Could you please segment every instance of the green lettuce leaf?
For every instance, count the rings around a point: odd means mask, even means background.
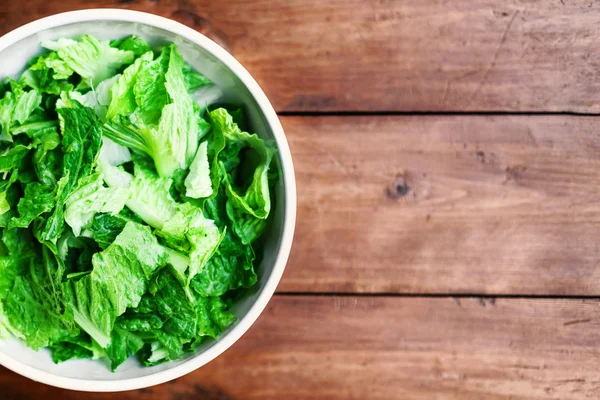
[[[139,164],[135,164],[135,176],[129,187],[130,198],[126,203],[128,207],[144,221],[153,227],[160,230],[175,214],[176,204],[169,194],[169,190],[172,183],[171,178],[160,178],[152,171]]]
[[[102,137],[102,146],[100,154],[99,159],[106,161],[109,165],[114,166],[118,166],[131,161],[131,154],[128,148],[120,145],[114,142],[106,137]]]
[[[164,224],[162,229],[158,234],[166,239],[167,245],[176,250],[185,252],[186,254],[179,257],[172,253],[171,258],[176,260],[173,264],[181,277],[187,269],[186,289],[193,277],[201,271],[204,266],[217,250],[221,242],[225,236],[226,228],[221,233],[213,221],[205,218],[201,209],[186,203],[177,206],[176,211],[171,219]],[[188,263],[189,269],[182,266],[184,262]]]
[[[9,212],[11,208],[11,205],[7,196],[9,196],[9,191],[12,185],[17,181],[18,177],[18,170],[15,170],[10,173],[10,176],[0,181],[0,215],[3,215]]]
[[[4,298],[8,292],[12,289],[14,282],[17,277],[26,273],[29,269],[32,261],[37,255],[36,251],[33,245],[33,238],[28,230],[18,229],[6,230],[2,231],[2,245],[7,250],[0,255],[0,298]]]
[[[120,50],[133,52],[135,57],[139,57],[152,50],[151,49],[148,43],[143,39],[135,35],[131,35],[111,42],[111,47],[116,48]]]
[[[44,301],[35,291],[35,284],[25,277],[20,276],[15,279],[14,286],[4,299],[4,309],[12,328],[19,332],[25,339],[27,345],[35,350],[45,347],[53,343],[78,333],[73,327],[64,320],[62,315],[58,314],[49,306]]]
[[[134,112],[137,106],[134,90],[137,81],[137,77],[140,72],[146,68],[153,58],[153,52],[147,52],[135,60],[133,64],[125,69],[123,73],[112,88],[112,98],[107,111],[107,119],[112,119],[118,115],[127,116]]]
[[[208,159],[208,152],[207,143],[205,140],[199,147],[195,158],[190,167],[189,174],[185,180],[186,196],[192,198],[202,198],[212,196],[212,189],[210,177],[210,169]]]
[[[129,356],[138,352],[145,345],[141,337],[130,331],[117,327],[116,326],[112,332],[111,341],[106,350],[106,354],[111,361],[111,370],[114,372],[119,365],[126,361]]]
[[[251,135],[245,132],[242,132],[225,109],[221,108],[213,111],[210,114],[213,124],[215,130],[221,130],[227,142],[227,147],[233,147],[237,153],[244,148],[248,148],[252,150],[257,159],[256,161],[257,165],[253,173],[249,178],[252,180],[243,194],[238,193],[238,188],[234,187],[233,177],[228,173],[223,174],[228,196],[235,206],[240,208],[245,212],[257,218],[263,219],[267,217],[271,207],[269,191],[268,172],[275,150],[271,146],[256,135]],[[237,158],[237,155],[229,155],[229,158]],[[228,160],[224,160],[223,164],[224,166]]]
[[[128,307],[136,307],[147,288],[147,283],[153,275],[167,260],[166,252],[158,243],[149,228],[135,223],[129,222],[113,243],[104,251],[93,256],[93,267],[92,273],[75,282],[71,281],[63,284],[67,303],[74,316],[75,321],[103,348],[107,348],[112,339],[112,332],[116,318],[124,313]]]
[[[0,172],[9,172],[15,169],[19,169],[23,160],[30,150],[30,146],[19,145],[6,149],[0,156]]]
[[[72,101],[71,107],[57,109],[60,121],[62,136],[62,146],[64,150],[63,165],[63,177],[66,181],[63,187],[57,190],[57,205],[47,220],[44,228],[39,236],[41,241],[55,243],[62,234],[64,229],[64,203],[74,189],[80,176],[89,176],[95,166],[102,142],[98,119],[94,111],[90,108],[85,107],[76,101]]]
[[[175,143],[182,150],[173,153],[184,156],[184,166],[187,167],[192,161],[197,151],[199,139],[198,136],[198,124],[195,111],[194,104],[187,92],[184,75],[183,76],[184,61],[176,46],[169,46],[171,53],[165,84],[168,93],[173,102],[167,105],[163,108],[159,130],[162,134],[166,133],[171,141]]]
[[[170,67],[171,56],[172,50],[171,46],[166,46],[162,51],[159,57],[155,60],[144,64],[143,68],[140,69],[135,79],[134,92],[135,100],[138,107],[136,115],[144,124],[151,125],[155,125],[160,121],[164,106],[170,103],[170,97],[166,85],[167,73]]]
[[[195,92],[197,90],[203,87],[211,85],[212,81],[204,75],[194,70],[189,64],[185,63],[183,67],[183,72],[186,88],[189,93]]]
[[[227,143],[226,147],[219,155],[220,162],[219,166],[228,197],[227,208],[227,214],[232,222],[233,231],[241,240],[243,244],[249,244],[255,241],[265,231],[271,207],[269,175],[269,170],[275,151],[271,145],[258,137],[241,131],[229,113],[225,109],[221,108],[211,112],[210,116],[214,126],[214,131],[222,133]],[[244,164],[240,158],[240,154],[244,150]],[[241,180],[241,185],[235,182]],[[253,171],[252,175],[247,171]]]
[[[161,329],[166,335],[179,337],[190,340],[195,336],[197,324],[195,311],[190,301],[186,295],[183,287],[177,278],[172,268],[165,268],[152,283],[149,288],[154,304],[157,313],[163,322]]]
[[[74,100],[86,107],[93,109],[101,121],[105,121],[109,105],[112,99],[112,89],[115,84],[121,75],[116,75],[113,77],[105,80],[99,83],[97,87],[90,90],[87,93],[83,94],[77,91],[63,92],[56,104],[57,108],[73,108],[74,106],[71,100]]]
[[[33,89],[40,93],[46,93],[55,95],[59,95],[63,91],[69,91],[73,90],[73,85],[66,80],[75,72],[58,56],[57,52],[52,52],[45,56],[41,56],[33,60],[30,67],[22,74],[20,81],[23,85]]]
[[[77,336],[68,338],[64,341],[56,343],[48,347],[52,353],[52,359],[54,363],[58,363],[73,359],[89,358],[94,359],[99,359],[105,355],[105,351],[86,334],[84,333]]]
[[[73,322],[71,315],[64,310],[60,285],[63,276],[64,270],[52,253],[44,246],[41,251],[35,249],[31,241],[23,242],[31,237],[27,231],[15,229],[3,233],[3,241],[6,246],[13,261],[19,260],[11,266],[18,269],[11,274],[17,275],[10,290],[4,293],[4,313],[13,329],[25,338],[27,345],[35,349],[47,346],[52,343],[78,334],[78,329]],[[7,265],[3,264],[5,274]]]
[[[96,215],[91,225],[83,233],[83,235],[93,238],[103,250],[113,243],[116,238],[123,230],[128,222],[141,222],[141,220],[126,210],[122,210],[118,215],[114,215],[103,213]]]
[[[46,121],[36,121],[30,122],[12,129],[11,132],[14,135],[25,133],[31,138],[33,138],[33,135],[39,132],[49,130],[57,131],[54,128],[58,126],[58,120],[48,120]]]
[[[41,42],[41,46],[49,50],[56,51],[64,47],[75,45],[77,44],[77,41],[69,38],[58,38],[60,39],[54,41],[48,40],[43,41]]]
[[[60,118],[62,135],[63,135],[62,144],[65,152],[64,159],[64,163],[65,171],[63,176],[69,175],[69,181],[66,192],[70,193],[80,176],[84,176],[89,175],[94,167],[102,143],[100,127],[97,117],[92,109],[84,106],[77,102],[74,102],[74,107],[70,108],[61,108],[57,109]]]
[[[12,116],[11,120],[14,121],[20,125],[25,124],[29,119],[32,114],[40,105],[42,100],[42,96],[34,90],[27,92],[23,92],[17,99],[16,103],[14,107]]]
[[[190,267],[188,273],[188,286],[193,278],[202,271],[204,267],[214,254],[225,237],[226,233],[226,228],[220,233],[213,221],[203,218],[200,221],[196,220],[190,227],[187,234],[187,237],[191,245],[191,250],[189,255],[190,261]]]
[[[56,148],[60,142],[56,129],[53,127],[33,131],[28,133],[32,139],[31,145],[36,147],[33,158],[34,168],[40,182],[33,182],[28,184],[25,188],[23,197],[20,199],[18,207],[19,217],[9,221],[8,228],[19,227],[27,227],[34,219],[43,214],[52,210],[56,204],[58,191],[62,190],[68,181],[63,179],[57,183],[54,175],[55,159],[54,154],[49,152]],[[21,155],[17,155],[13,160],[13,166],[16,167],[23,161],[17,162]],[[17,146],[12,149],[16,150],[20,147]],[[26,154],[24,150],[22,154]]]
[[[184,345],[191,342],[197,334],[197,317],[195,309],[173,269],[168,267],[163,269],[149,287],[149,293],[145,295],[138,308],[130,311],[126,318],[120,319],[120,326],[143,335],[149,340],[156,342],[152,351],[145,359],[151,363],[155,363],[179,358],[184,352]]]
[[[107,188],[103,186],[103,180],[101,173],[94,173],[79,180],[77,189],[66,198],[64,217],[66,222],[72,229],[75,236],[79,236],[82,230],[90,225],[96,213],[104,213],[117,214],[124,208],[125,204],[129,197],[129,193],[126,189],[119,187],[113,187]]]
[[[44,46],[52,50],[56,49],[58,56],[64,61],[67,66],[73,70],[83,78],[83,87],[94,87],[104,80],[114,76],[116,72],[121,66],[134,62],[134,53],[131,51],[124,51],[111,47],[109,41],[101,41],[89,35],[84,35],[79,42],[71,42],[64,44],[56,43],[45,43]]]
[[[109,110],[109,116],[119,112],[120,118],[115,117],[105,125],[104,134],[117,143],[147,154],[153,159],[160,177],[169,177],[178,169],[187,169],[197,151],[199,138],[197,117],[193,103],[186,90],[182,69],[184,62],[176,47],[172,45],[165,48],[158,59],[150,62],[139,70],[135,78],[134,93],[137,109],[128,119],[120,113],[127,113],[131,108],[131,102],[114,108],[115,112]]]
[[[20,332],[13,328],[10,323],[9,319],[4,311],[4,307],[2,301],[0,301],[0,340],[8,339],[12,337],[16,337],[20,339],[24,339],[24,336],[20,334]]]
[[[220,296],[230,290],[234,290],[243,287],[250,287],[256,283],[257,277],[253,267],[253,263],[255,256],[252,247],[243,245],[240,240],[229,231],[227,231],[216,252],[208,261],[201,271],[193,277],[190,283],[190,287],[195,290],[198,294],[205,297]]]
[[[0,141],[12,141],[10,134],[11,125],[15,102],[14,96],[12,92],[7,92],[1,100],[0,98],[0,126],[1,130]]]
[[[62,174],[62,163],[63,159],[62,155],[62,151],[57,149],[61,142],[61,140],[55,128],[53,127],[34,131],[32,135],[33,139],[32,144],[36,143],[36,141],[40,141],[40,145],[35,149],[33,157],[33,162],[35,173],[40,183],[46,186],[56,186]]]
[[[234,315],[227,311],[227,305],[218,297],[207,297],[195,296],[194,302],[193,302],[197,317],[197,327],[198,329],[197,336],[202,337],[206,336],[217,339],[221,333],[235,322],[236,318]]]
[[[12,135],[26,131],[28,127],[18,128],[29,123],[40,123],[40,119],[44,119],[45,117],[40,107],[42,99],[42,95],[35,90],[25,91],[24,86],[10,79],[10,84],[11,92],[6,92],[4,96],[0,101],[0,140],[9,142],[13,141]]]
[[[19,217],[11,220],[8,225],[8,230],[16,227],[25,228],[29,226],[33,221],[35,219],[44,213],[51,211],[56,205],[57,187],[47,186],[37,182],[29,183],[25,188],[24,195],[19,202],[18,207]],[[64,180],[63,184],[67,182]]]

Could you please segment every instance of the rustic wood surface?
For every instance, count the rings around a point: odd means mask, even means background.
[[[117,395],[70,392],[34,383],[0,367],[0,400],[143,399],[187,400],[414,399],[600,399],[600,300],[585,297],[600,296],[600,118],[592,116],[549,115],[545,113],[600,113],[600,2],[589,0],[332,0],[29,0],[5,0],[0,7],[0,35],[37,18],[64,11],[97,7],[118,7],[150,12],[178,20],[218,41],[243,63],[263,87],[282,117],[297,170],[299,204],[297,231],[289,265],[276,295],[255,326],[231,349],[204,368],[168,384]],[[495,115],[476,115],[472,112],[499,112]]]
[[[143,390],[118,394],[86,394],[70,392],[36,384],[0,368],[0,392],[6,399],[21,400],[33,398],[71,400],[89,399],[158,400],[293,400],[316,399],[330,400],[449,399],[597,399],[600,388],[600,377],[597,371],[600,358],[600,305],[599,301],[472,298],[311,297],[299,296],[277,296],[257,323],[240,342],[208,366],[174,382]]]
[[[595,113],[600,112],[600,43],[597,39],[600,22],[600,2],[589,0],[546,0],[534,1],[512,0],[372,0],[251,0],[31,0],[25,3],[15,0],[4,0],[0,12],[0,33],[6,32],[29,21],[58,12],[95,7],[122,7],[155,13],[178,20],[210,36],[230,50],[249,70],[264,88],[278,111],[569,111]]]
[[[286,292],[449,293],[569,295],[599,295],[600,291],[600,132],[599,118],[576,116],[326,116],[326,117],[282,117],[294,158],[298,185],[299,207],[297,229],[290,263],[279,289]]]

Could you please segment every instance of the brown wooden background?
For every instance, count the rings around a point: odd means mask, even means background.
[[[175,19],[215,39],[237,57],[261,84],[282,118],[297,169],[299,204],[297,232],[290,261],[279,291],[254,327],[230,350],[206,367],[172,383],[121,395],[72,393],[34,383],[0,368],[0,398],[10,399],[287,400],[314,399],[600,399],[600,267],[600,117],[600,3],[593,0],[210,0],[4,0],[0,7],[0,34],[35,19],[61,11],[97,7],[121,7],[151,12]]]

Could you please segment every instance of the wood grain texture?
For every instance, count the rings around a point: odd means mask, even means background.
[[[26,22],[58,12],[93,7],[121,7],[150,12],[178,20],[211,37],[231,51],[249,70],[262,85],[278,111],[568,111],[592,113],[600,112],[600,45],[597,34],[600,23],[600,3],[588,0],[550,0],[534,1],[512,0],[415,0],[401,1],[379,0],[366,3],[362,0],[248,0],[30,0],[25,8],[18,0],[5,0],[0,11],[0,33],[4,33]]]
[[[405,116],[365,117],[287,117],[282,119],[292,150],[298,183],[299,208],[296,233],[290,262],[279,289],[286,292],[449,293],[563,295],[598,295],[600,291],[600,148],[599,119],[591,117],[546,116]]]
[[[130,399],[143,400],[285,400],[324,399],[332,400],[451,399],[576,399],[597,398],[600,382],[597,366],[600,359],[600,305],[599,301],[558,300],[350,297],[280,297],[275,298],[254,327],[230,350],[207,366],[175,382],[139,391],[120,394],[85,394],[60,390],[34,383],[0,368],[0,397],[13,400],[40,398],[70,400]]]

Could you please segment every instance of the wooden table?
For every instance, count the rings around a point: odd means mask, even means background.
[[[292,255],[277,294],[254,327],[231,349],[209,365],[175,382],[118,396],[68,392],[37,384],[0,368],[0,399],[184,399],[255,400],[345,399],[600,399],[600,226],[600,82],[600,3],[592,0],[375,0],[117,0],[5,0],[0,8],[0,34],[54,12],[93,7],[121,7],[151,12],[181,21],[218,41],[243,63],[263,87],[280,115],[291,145],[297,173],[299,202],[298,223]]]

